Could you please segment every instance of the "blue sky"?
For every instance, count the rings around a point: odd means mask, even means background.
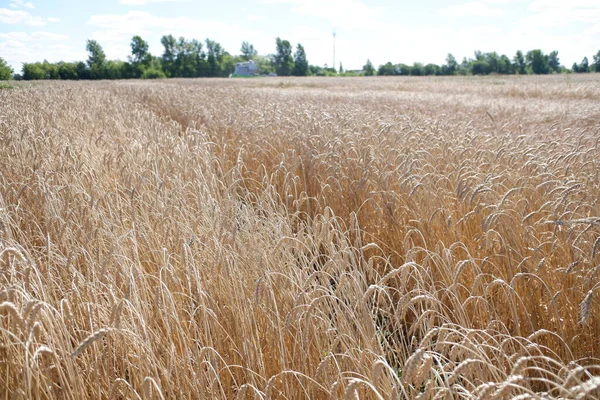
[[[590,59],[600,48],[600,0],[454,0],[450,1],[430,0],[238,0],[216,1],[172,0],[114,0],[92,1],[44,0],[0,0],[0,55],[17,71],[21,71],[21,62],[86,60],[85,42],[89,38],[96,39],[103,47],[109,58],[125,60],[130,50],[129,44],[132,36],[138,34],[148,41],[152,54],[161,55],[160,37],[164,34],[200,39],[210,38],[219,42],[229,53],[238,54],[241,42],[245,40],[253,44],[260,54],[273,53],[277,36],[304,45],[310,63],[319,65],[332,64],[333,37],[331,32],[336,31],[336,67],[341,61],[346,69],[360,69],[368,58],[377,66],[388,61],[411,64],[416,61],[442,63],[449,51],[460,61],[464,56],[472,57],[474,50],[495,51],[513,56],[517,49],[526,50],[539,48],[546,52],[558,50],[561,63],[569,67],[586,56]]]

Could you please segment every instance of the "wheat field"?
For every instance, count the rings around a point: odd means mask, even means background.
[[[0,399],[331,399],[493,399],[600,398],[600,74],[530,77],[377,78],[198,80],[33,83],[0,90]]]

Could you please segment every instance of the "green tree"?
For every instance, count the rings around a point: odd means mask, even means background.
[[[548,56],[548,64],[551,71],[556,72],[560,72],[561,67],[560,65],[560,61],[558,57],[558,51],[552,51]]]
[[[537,74],[547,74],[550,70],[548,56],[544,55],[542,51],[538,49],[534,49],[536,50],[529,51],[525,57],[528,69],[529,67],[532,73]]]
[[[514,74],[514,69],[509,58],[504,54],[499,58],[498,67],[498,73],[501,74]]]
[[[432,63],[428,63],[430,64],[425,65],[424,70],[423,68],[424,75],[439,75],[440,73],[440,67],[437,65]]]
[[[461,75],[467,75],[469,72],[470,65],[470,61],[466,59],[468,58],[467,57],[463,57],[463,59],[459,66],[458,67],[458,74]]]
[[[343,74],[344,72],[343,66],[341,61],[340,63],[339,70],[339,74]]]
[[[275,72],[273,65],[273,55],[263,56],[257,55],[253,60],[257,67],[257,72],[262,75],[267,75]]]
[[[113,80],[118,79],[122,79],[124,75],[125,70],[127,66],[123,61],[115,60],[109,60],[104,64],[103,73],[103,79],[109,79]]]
[[[121,79],[135,79],[140,78],[142,73],[144,69],[142,66],[132,62],[124,62],[121,68],[120,75],[121,73]]]
[[[314,65],[309,65],[309,75],[314,76],[322,76],[324,75],[322,67]]]
[[[221,68],[221,64],[225,53],[223,48],[218,42],[208,39],[205,40],[207,51],[207,56],[208,68],[209,72],[208,76],[225,76],[229,74],[225,71]]]
[[[519,74],[526,74],[526,63],[525,58],[521,50],[518,50],[515,55],[513,59],[515,71]]]
[[[394,67],[395,69],[396,76],[397,75],[407,76],[411,75],[411,67],[405,64],[398,64]]]
[[[123,66],[122,77],[140,78],[143,72],[147,67],[150,61],[151,57],[149,53],[149,44],[137,35],[132,38],[130,45],[131,49],[131,56],[129,57],[131,64]]]
[[[593,68],[593,71],[598,72],[600,72],[600,50],[594,55],[593,56],[593,63],[591,64],[591,68]]]
[[[12,79],[13,73],[13,69],[8,65],[4,59],[0,58],[0,80],[8,80]]]
[[[162,79],[166,78],[166,76],[162,70],[151,67],[144,71],[141,77],[143,79]]]
[[[587,57],[584,57],[582,61],[579,65],[579,71],[580,73],[584,73],[589,72],[589,62]]]
[[[322,74],[318,76],[337,76],[338,74],[338,73],[336,69],[337,68],[329,67],[326,64],[325,66],[322,70]]]
[[[200,59],[200,55],[203,54],[202,47],[203,47],[202,43],[194,39],[189,41],[187,41],[184,37],[180,37],[175,45],[175,58],[172,76],[183,77],[193,77],[198,76],[198,64]]]
[[[148,43],[141,38],[142,37],[136,35],[132,39],[130,44],[131,48],[131,61],[135,63],[149,63],[149,47]]]
[[[164,49],[161,61],[162,63],[162,68],[168,77],[176,76],[175,65],[176,51],[176,47],[177,41],[173,35],[169,34],[170,35],[164,35],[161,39],[161,43]]]
[[[94,40],[88,40],[86,45],[86,49],[89,54],[87,62],[88,66],[90,70],[90,75],[91,79],[101,79],[105,78],[104,73],[104,69],[106,60],[106,56],[102,48],[98,42]]]
[[[499,73],[500,56],[496,53],[498,52],[488,52],[490,53],[485,53],[483,58],[488,65],[489,66],[488,71],[488,73]]]
[[[396,75],[396,71],[395,66],[390,62],[385,63],[387,64],[380,65],[377,71],[377,75],[382,76],[387,76]]]
[[[42,64],[42,69],[44,70],[45,74],[45,79],[56,80],[60,79],[59,68],[58,64],[51,63],[46,60],[44,60]]]
[[[411,68],[411,75],[416,76],[423,76],[425,72],[424,70],[424,66],[422,63],[416,62],[415,62]]]
[[[253,45],[248,42],[244,41],[243,41],[241,45],[241,49],[240,50],[241,54],[241,58],[246,61],[248,61],[252,59],[258,55],[258,53],[255,49]]]
[[[309,75],[318,76],[336,76],[337,72],[334,68],[330,68],[326,66],[322,67],[315,65],[310,65],[309,68]]]
[[[363,67],[364,75],[367,76],[371,76],[375,75],[375,69],[373,65],[369,59],[367,59],[366,63]]]
[[[240,61],[240,58],[229,53],[225,51],[223,54],[222,59],[220,65],[221,76],[225,77],[231,75],[235,70],[235,64]]]
[[[78,79],[90,79],[90,71],[86,64],[82,61],[80,61],[76,63],[76,67],[77,75]]]
[[[446,65],[442,67],[442,71],[444,75],[455,75],[458,69],[458,64],[456,58],[450,53],[449,52],[446,58]]]
[[[300,44],[297,44],[296,52],[294,54],[294,59],[293,76],[308,76],[309,65],[304,47]]]
[[[22,71],[22,75],[24,80],[39,80],[46,79],[46,73],[43,68],[41,63],[23,63]]]
[[[106,56],[102,48],[98,42],[94,40],[88,40],[86,44],[86,49],[89,54],[88,58],[87,63],[90,68],[95,65],[102,65],[106,60]]]
[[[50,63],[45,60],[43,62],[29,63],[23,63],[23,79],[28,80],[56,79],[60,79],[61,77],[59,72],[60,70],[58,64]]]
[[[75,63],[59,62],[58,65],[58,70],[59,78],[62,80],[74,80],[78,79],[77,68],[77,64]]]
[[[161,79],[167,77],[162,69],[161,58],[150,56],[150,63],[148,67],[144,70],[141,76],[142,79]]]
[[[203,43],[195,39],[189,40],[189,41],[182,37],[176,42],[174,48],[175,58],[172,67],[171,76],[188,77],[209,76],[209,67],[203,47]],[[153,69],[159,69],[156,64]]]
[[[278,36],[276,39],[276,51],[274,57],[274,65],[276,73],[281,76],[288,76],[292,73],[294,66],[292,55],[292,47],[289,41],[285,40],[281,40]]]
[[[473,61],[470,66],[471,72],[474,75],[486,75],[490,73],[491,71],[490,65],[486,61],[482,59],[478,59]]]
[[[573,63],[572,67],[572,71],[575,73],[579,73],[579,67],[577,63]]]

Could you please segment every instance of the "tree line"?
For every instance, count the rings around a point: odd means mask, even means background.
[[[368,59],[363,69],[364,75],[410,75],[415,76],[438,75],[480,75],[499,74],[503,75],[518,74],[543,74],[573,72],[577,73],[600,72],[600,50],[593,57],[593,63],[588,63],[588,58],[584,57],[580,64],[574,63],[571,69],[561,66],[557,50],[545,55],[541,50],[537,49],[524,53],[519,50],[511,59],[506,55],[500,55],[496,52],[487,52],[475,51],[474,58],[467,59],[465,56],[460,64],[452,54],[448,54],[445,65],[415,63],[412,65],[387,63],[379,66],[377,71]]]
[[[96,40],[87,40],[86,45],[88,56],[87,61],[51,63],[47,61],[30,63],[23,63],[21,74],[13,74],[12,68],[0,57],[0,80],[16,79],[31,80],[58,79],[58,80],[166,78],[175,77],[189,78],[198,77],[226,77],[233,73],[236,63],[252,59],[256,64],[260,74],[268,74],[304,76],[321,73],[322,68],[309,65],[304,47],[298,43],[294,54],[291,42],[277,38],[275,55],[260,56],[249,42],[242,43],[239,55],[232,55],[226,51],[220,43],[210,39],[199,41],[195,39],[188,40],[184,37],[176,38],[172,35],[164,35],[161,39],[163,50],[161,57],[150,54],[148,43],[139,36],[134,36],[131,41],[131,53],[126,61],[108,60],[102,47]]]
[[[172,35],[164,35],[161,39],[163,50],[161,57],[150,54],[148,42],[136,35],[130,41],[131,53],[126,61],[108,60],[102,47],[96,40],[87,40],[86,45],[88,56],[87,61],[51,63],[47,61],[23,64],[21,73],[14,74],[12,68],[0,57],[0,80],[17,79],[31,80],[54,79],[70,80],[89,79],[125,79],[185,77],[226,77],[233,73],[237,62],[252,60],[256,63],[259,75],[276,74],[280,76],[338,76],[409,75],[413,76],[448,75],[527,74],[543,74],[569,72],[582,73],[600,71],[600,49],[591,64],[586,56],[579,64],[574,63],[571,69],[561,66],[557,50],[547,54],[538,49],[526,52],[517,51],[512,59],[502,53],[476,51],[473,58],[464,58],[460,64],[452,54],[447,54],[446,63],[441,65],[416,63],[411,65],[388,62],[376,68],[368,59],[361,71],[347,71],[340,62],[339,69],[323,66],[310,65],[304,47],[300,44],[296,45],[295,52],[291,43],[278,37],[275,41],[275,53],[265,56],[259,55],[253,45],[247,42],[242,42],[239,55],[231,55],[216,41],[209,39],[202,41],[181,37],[177,39]]]

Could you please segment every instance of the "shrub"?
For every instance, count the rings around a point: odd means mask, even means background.
[[[142,75],[142,79],[162,79],[166,78],[166,77],[165,73],[161,70],[152,68],[145,70]]]

